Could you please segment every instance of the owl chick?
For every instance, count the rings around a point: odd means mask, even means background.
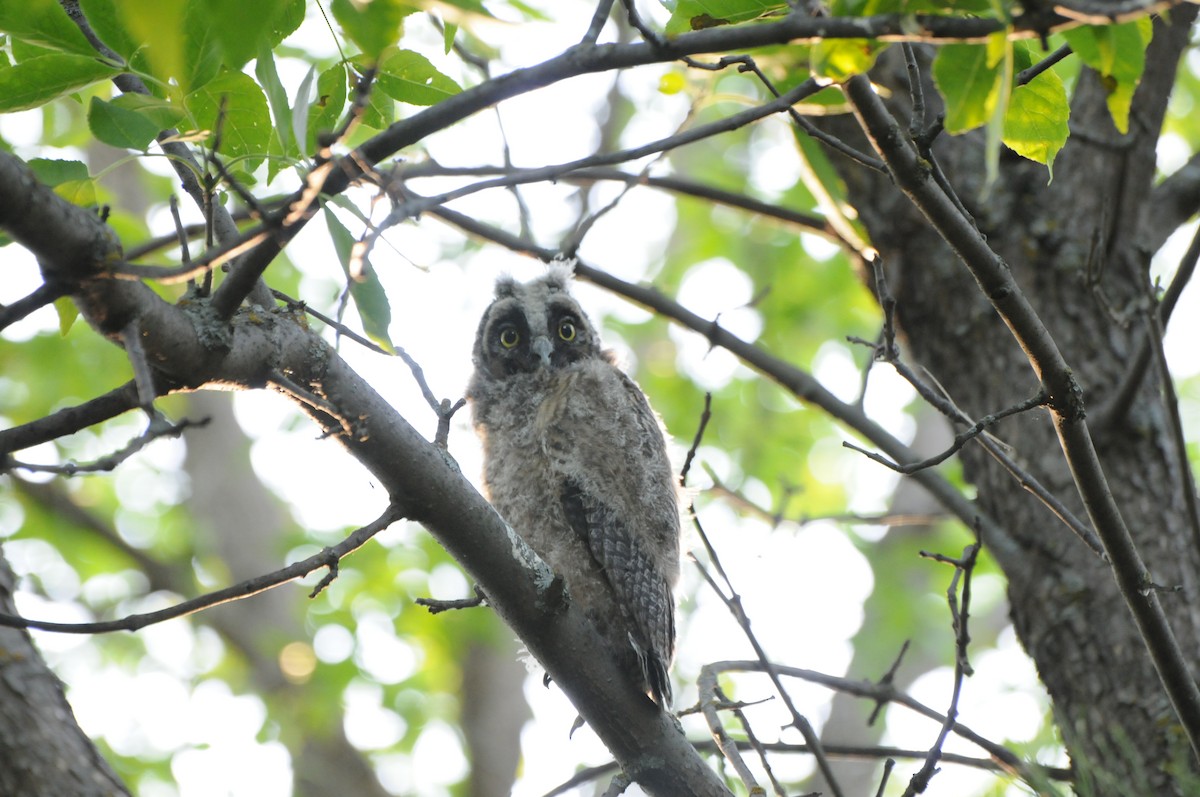
[[[679,518],[676,485],[660,423],[637,384],[615,366],[611,352],[602,351],[595,328],[568,291],[571,272],[556,266],[544,277],[522,284],[505,277],[498,281],[493,302],[483,315],[474,345],[474,372],[467,390],[476,429],[484,444],[484,480],[494,507],[564,581],[571,599],[582,606],[630,679],[660,706],[670,707],[671,689],[668,673],[675,649],[674,590],[679,574]]]

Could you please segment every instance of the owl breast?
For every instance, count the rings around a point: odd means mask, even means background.
[[[475,347],[475,372],[468,389],[475,425],[485,448],[484,482],[494,507],[563,580],[571,601],[582,607],[633,683],[664,707],[670,703],[669,667],[674,652],[674,588],[679,568],[679,518],[675,483],[661,427],[640,389],[600,350],[594,330],[566,290],[567,276],[553,271],[546,278],[522,285],[503,280],[497,285],[497,297],[481,321]]]

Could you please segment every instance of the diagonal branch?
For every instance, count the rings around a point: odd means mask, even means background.
[[[1055,341],[1014,280],[1010,270],[928,174],[919,157],[864,75],[849,79],[843,88],[872,144],[888,164],[895,182],[956,252],[1026,354],[1043,387],[1064,455],[1092,523],[1110,556],[1113,572],[1123,597],[1133,615],[1162,682],[1196,755],[1200,756],[1200,693],[1155,591],[1147,588],[1154,584],[1107,485],[1085,416],[1082,392]]]
[[[247,598],[303,577],[323,567],[329,568],[329,573],[309,596],[314,597],[335,577],[339,561],[362,546],[374,536],[402,517],[396,505],[390,505],[378,519],[354,531],[341,542],[305,559],[274,571],[157,611],[129,615],[116,620],[80,623],[64,623],[38,620],[0,613],[0,626],[76,634],[97,634],[118,631],[135,631],[150,625],[185,616],[226,603]]]

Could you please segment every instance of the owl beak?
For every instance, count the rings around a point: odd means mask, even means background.
[[[548,368],[550,365],[550,356],[552,352],[552,345],[548,338],[544,336],[538,336],[533,341],[531,347],[532,351],[540,358],[542,366]]]

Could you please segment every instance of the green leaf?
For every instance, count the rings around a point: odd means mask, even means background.
[[[748,22],[787,8],[787,3],[770,0],[679,0],[665,28],[667,35],[671,36],[690,31],[722,25]]]
[[[989,54],[986,46],[978,44],[952,44],[941,47],[933,63],[934,81],[946,102],[945,129],[952,134],[963,133],[985,124],[995,112],[999,96],[1000,71],[993,65],[989,65]]]
[[[831,39],[819,41],[812,46],[810,57],[811,72],[815,75],[829,78],[836,82],[841,82],[855,75],[868,71],[874,63],[878,55],[888,45],[866,39]]]
[[[73,300],[68,296],[64,296],[57,299],[53,302],[58,318],[60,335],[66,336],[79,316],[79,312]]]
[[[42,184],[52,188],[65,182],[90,179],[87,167],[83,162],[71,160],[59,160],[38,158],[29,160],[26,164]]]
[[[79,180],[70,180],[60,183],[54,187],[54,192],[62,198],[76,205],[83,207],[90,207],[97,204],[96,189],[96,183],[90,178]]]
[[[1016,87],[1013,91],[1008,113],[1005,119],[1003,137],[1005,145],[1022,156],[1044,164],[1052,170],[1053,161],[1059,150],[1064,146],[1069,134],[1068,122],[1069,108],[1066,90],[1062,80],[1053,70],[1047,70],[1028,84]]]
[[[1064,36],[1076,54],[1085,64],[1099,73],[1102,84],[1108,93],[1107,104],[1115,126],[1123,134],[1128,132],[1130,108],[1134,91],[1139,83],[1145,66],[1145,51],[1152,35],[1152,24],[1147,18],[1119,25],[1087,26],[1064,31]]]
[[[309,110],[312,99],[312,90],[315,77],[315,69],[310,67],[297,91],[294,107],[292,111],[292,136],[295,141],[300,142],[307,141],[308,135]]]
[[[1014,75],[1014,45],[1003,30],[989,36],[987,46],[989,64],[999,66],[996,84],[996,99],[994,109],[987,122],[985,144],[985,173],[984,194],[994,184],[999,175],[999,159],[1005,121],[1007,115],[1013,87]]]
[[[285,89],[279,79],[273,54],[264,41],[258,51],[255,68],[255,73],[268,101],[276,132],[282,148],[282,154],[297,158],[300,153],[293,131],[293,111]]]
[[[0,30],[9,33],[16,39],[56,50],[95,57],[96,52],[77,26],[73,23],[57,0],[7,0],[0,4]]]
[[[374,90],[369,93],[366,104],[361,115],[360,120],[363,125],[378,130],[383,130],[393,123],[396,117],[395,101],[387,92]]]
[[[255,168],[267,154],[272,128],[267,102],[262,90],[252,78],[242,72],[224,72],[199,90],[187,96],[185,104],[197,129],[215,133],[220,120],[221,132],[219,153],[229,158],[248,158],[240,167],[249,170]],[[223,101],[224,117],[219,119]],[[207,143],[212,144],[214,138],[210,135]]]
[[[89,128],[98,140],[118,148],[132,149],[144,151],[162,129],[145,116],[133,110],[126,109],[92,96],[89,106],[87,116]]]
[[[111,103],[120,108],[137,112],[154,123],[160,132],[177,126],[186,116],[185,112],[168,101],[154,96],[131,93],[114,97]]]
[[[124,24],[121,13],[117,7],[115,0],[80,0],[80,6],[90,26],[97,37],[113,50],[128,60],[138,48],[139,44]]]
[[[180,81],[185,92],[190,86],[182,81],[184,70],[184,18],[187,0],[123,0],[115,4],[121,25],[133,41],[137,42],[142,46],[138,54],[155,81],[164,86],[173,78]]]
[[[399,0],[375,0],[368,2],[361,0],[331,0],[330,10],[348,38],[360,48],[369,61],[376,61],[385,49],[396,44],[399,39],[403,18],[417,9]]]
[[[306,153],[314,153],[317,148],[317,135],[330,131],[336,128],[346,104],[348,93],[347,68],[343,65],[339,64],[321,73],[317,80],[317,96],[310,106],[305,147]]]
[[[259,53],[262,46],[271,48],[279,42],[272,41],[271,34],[288,0],[213,0],[205,0],[206,12],[215,39],[222,53],[225,65],[231,69],[239,69]]]
[[[437,70],[423,55],[407,50],[399,50],[390,52],[380,63],[376,77],[376,84],[379,90],[398,101],[425,106],[432,105],[462,91],[457,83]]]
[[[449,22],[443,22],[443,45],[445,54],[449,54],[453,48],[454,41],[459,27],[457,24]]]
[[[184,58],[179,82],[184,93],[189,93],[200,88],[220,74],[222,65],[221,46],[217,33],[206,11],[206,0],[189,0],[183,21],[184,29]]]
[[[388,334],[391,318],[390,303],[375,271],[365,258],[361,264],[361,273],[352,273],[354,250],[357,240],[329,208],[324,208],[324,215],[338,259],[349,282],[349,290],[363,324],[363,328],[368,337],[391,352],[394,348]]]
[[[119,71],[91,57],[64,53],[47,55],[0,69],[0,113],[28,109],[40,106],[53,99],[78,90],[98,81],[110,78]]]

